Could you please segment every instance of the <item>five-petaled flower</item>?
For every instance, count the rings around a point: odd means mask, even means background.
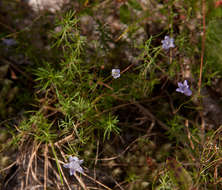
[[[189,88],[189,86],[186,79],[183,83],[179,82],[178,83],[178,87],[180,87],[176,89],[176,91],[184,94],[187,96],[191,96],[192,94],[192,92]]]
[[[69,159],[69,163],[62,165],[66,168],[69,168],[70,170],[70,175],[74,175],[74,174],[77,170],[79,173],[83,173],[84,172],[81,166],[79,165],[83,163],[83,160],[80,160],[76,157],[74,157],[70,156]]]
[[[174,43],[174,39],[169,37],[170,36],[165,36],[164,40],[161,41],[162,45],[162,48],[165,50],[169,50],[170,48],[174,48],[175,47]]]
[[[112,75],[114,79],[116,79],[120,77],[120,69],[112,69]]]

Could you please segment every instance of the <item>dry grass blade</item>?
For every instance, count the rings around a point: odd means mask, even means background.
[[[199,77],[198,88],[199,97],[200,95],[201,85],[202,81],[202,77],[203,65],[204,55],[205,47],[206,31],[206,21],[205,17],[206,13],[206,4],[205,0],[202,0],[202,17],[203,31],[202,35],[201,48],[201,56],[200,71]]]
[[[0,173],[4,171],[9,169],[17,163],[17,161],[14,162],[5,168],[1,169],[0,172]]]
[[[55,176],[56,176],[57,180],[61,179],[60,178],[59,174],[57,172],[52,165],[50,161],[48,162],[49,166],[49,167],[52,171]],[[60,185],[58,183],[54,183],[57,187],[57,189],[60,189]]]
[[[187,119],[185,122],[185,124],[187,131],[188,138],[192,149],[194,150],[194,148],[195,148],[193,143],[191,139],[191,134],[189,130],[189,123]]]
[[[134,103],[134,105],[136,105],[144,114],[145,115],[152,119],[153,120],[154,120],[162,127],[164,128],[162,129],[169,130],[168,126],[166,125],[161,121],[154,116],[148,109],[144,107],[140,104],[138,103]]]
[[[25,182],[26,185],[24,186],[28,186],[29,173],[32,166],[32,163],[35,156],[38,150],[40,145],[41,145],[41,141],[36,147],[36,143],[33,144],[33,146],[31,156],[27,167],[26,176],[26,184]]]
[[[33,167],[31,167],[31,173],[33,178],[38,184],[42,185],[42,184],[38,179],[36,175],[37,174],[37,170],[33,171]],[[35,155],[34,158],[36,157]]]
[[[205,125],[205,119],[204,119],[202,111],[200,111],[201,123],[200,133],[201,141],[202,145],[204,145],[205,141],[205,127],[206,123]]]
[[[9,178],[4,184],[4,187],[7,187],[8,183],[16,176],[19,170],[18,168]]]
[[[64,180],[69,190],[72,190],[69,184],[67,179],[64,174],[61,166],[60,163],[62,163],[62,162],[58,160],[56,155],[55,154],[56,158],[54,159],[57,163],[58,169],[61,173]],[[50,143],[50,145],[53,151],[54,151],[54,148],[52,143]],[[57,147],[59,147],[58,144]]]
[[[124,150],[125,151],[123,151],[118,155],[113,157],[107,158],[103,158],[97,160],[107,161],[114,160],[120,157],[124,154],[125,154],[126,151],[130,149],[130,147],[142,138],[146,138],[154,134],[148,134],[146,135],[145,135],[136,139],[127,146]]]
[[[74,175],[75,177],[78,181],[81,186],[84,190],[89,190],[85,184],[84,184],[82,180],[76,173],[75,171]]]
[[[59,168],[62,174],[62,176],[65,182],[66,183],[69,190],[72,190],[69,184],[67,179],[64,174],[60,164],[58,163],[60,168]]]
[[[39,189],[44,186],[42,185],[34,185],[36,186],[31,185],[26,187],[24,187],[26,188],[21,190],[34,190]]]
[[[105,185],[91,177],[84,173],[83,174],[84,176],[90,179],[101,186],[108,190],[113,190],[111,189]]]
[[[88,190],[88,188],[87,187],[81,179],[80,177],[79,179],[79,177],[75,172],[74,175],[78,181],[81,186],[84,190]],[[58,149],[59,149],[62,156],[65,161],[67,162],[67,160],[64,153],[61,148],[58,144],[57,142],[56,144],[55,144]]]
[[[73,139],[73,132],[72,134],[62,139],[55,143],[54,142],[55,146],[59,147],[57,146],[66,142],[69,142],[69,140]]]
[[[47,184],[48,174],[48,154],[47,156],[48,152],[48,144],[45,144],[44,157],[44,161],[45,159],[44,164],[44,190],[48,189],[47,188]]]
[[[97,139],[97,147],[96,152],[96,156],[94,164],[94,177],[96,180],[96,168],[95,167],[98,161],[99,147],[99,142]]]

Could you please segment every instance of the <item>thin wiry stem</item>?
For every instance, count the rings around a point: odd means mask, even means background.
[[[47,190],[47,186],[48,174],[48,144],[45,144],[44,156],[45,160],[44,165],[44,190]]]
[[[198,88],[198,92],[200,97],[201,84],[202,82],[202,78],[203,62],[204,58],[205,44],[205,40],[206,34],[205,36],[206,30],[206,20],[205,18],[206,14],[205,16],[206,12],[206,4],[205,0],[202,0],[202,20],[203,28],[202,35],[201,50],[201,56],[200,71],[199,77]]]
[[[206,11],[206,4],[205,0],[202,0],[202,19],[203,29],[202,34],[201,51],[201,55],[200,72],[198,86],[198,94],[200,98],[200,95],[202,79],[203,62],[204,60],[205,45],[205,41],[206,25],[205,15]],[[203,118],[203,114],[201,110],[200,112],[201,120],[202,120],[201,125],[201,138],[202,144],[204,143],[205,129],[205,122]],[[201,104],[201,101],[200,102]]]
[[[25,184],[27,184],[24,186],[28,186],[29,177],[29,173],[32,166],[33,160],[41,144],[41,141],[40,143],[36,145],[36,143],[33,144],[32,152],[30,158],[27,168],[26,175],[26,180]]]

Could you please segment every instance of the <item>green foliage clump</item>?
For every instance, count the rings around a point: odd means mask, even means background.
[[[221,167],[220,134],[220,127],[217,131],[207,118],[208,113],[202,103],[205,97],[201,97],[197,89],[200,71],[199,65],[201,50],[200,33],[201,29],[199,15],[201,11],[199,1],[181,1],[175,0],[165,1],[151,1],[143,2],[136,0],[123,1],[122,0],[99,2],[83,1],[72,2],[69,6],[78,4],[76,11],[72,9],[59,12],[56,16],[43,12],[33,21],[32,25],[12,34],[4,31],[0,35],[2,39],[12,37],[16,39],[17,45],[8,49],[0,44],[3,53],[1,58],[5,64],[0,66],[0,99],[0,118],[4,119],[0,124],[8,128],[11,138],[2,149],[15,145],[22,155],[31,154],[28,167],[32,166],[34,158],[40,161],[44,158],[44,179],[47,174],[49,159],[55,161],[51,168],[56,166],[60,177],[60,186],[69,185],[61,165],[65,162],[69,155],[78,155],[84,159],[85,174],[100,173],[104,176],[113,176],[104,180],[113,190],[122,185],[121,189],[185,189],[183,190],[214,188],[219,187],[220,174],[214,174]],[[216,77],[220,78],[222,71],[220,48],[222,43],[222,24],[220,20],[221,14],[218,8],[214,10],[213,1],[206,2],[207,10],[206,46],[202,88],[209,87]],[[188,79],[192,92],[192,96],[188,97],[176,92],[177,84]],[[167,35],[175,40],[175,47],[167,50],[161,46],[163,38]],[[8,58],[8,54],[22,55],[28,63],[16,64],[12,61],[18,57]],[[16,113],[24,104],[24,110],[9,122],[5,120],[9,114]],[[111,70],[120,68],[120,77],[116,79],[112,78]],[[27,171],[27,183],[32,179]],[[33,34],[38,34],[37,40],[33,40]],[[32,151],[26,151],[28,146],[32,147]]]

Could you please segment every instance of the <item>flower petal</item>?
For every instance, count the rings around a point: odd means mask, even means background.
[[[74,169],[70,168],[70,175],[74,175],[75,171]]]
[[[178,82],[178,86],[179,88],[183,88],[184,85],[180,82]]]
[[[189,87],[189,86],[186,79],[185,81],[184,79],[183,85],[187,87]]]
[[[177,92],[184,93],[184,92],[181,88],[177,88],[176,90]]]
[[[66,168],[70,168],[70,163],[66,163],[68,164],[64,164],[63,167]]]
[[[184,92],[185,95],[187,96],[191,96],[192,95],[192,91],[190,89],[186,89]]]

